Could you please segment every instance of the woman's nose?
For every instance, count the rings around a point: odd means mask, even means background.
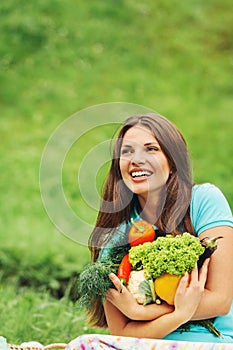
[[[145,163],[145,157],[143,156],[143,152],[138,151],[134,152],[134,153],[131,159],[131,163],[134,165],[141,165]]]

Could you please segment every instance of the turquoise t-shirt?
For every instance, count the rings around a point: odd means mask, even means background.
[[[194,185],[192,191],[192,196],[190,206],[190,213],[191,219],[195,232],[199,235],[204,231],[210,228],[221,226],[228,226],[233,227],[233,219],[230,207],[223,193],[214,185],[207,183],[199,185]],[[195,325],[191,326],[190,331],[183,332],[179,329],[168,335],[163,339],[204,342],[212,342],[233,343],[233,302],[231,308],[227,315],[216,317],[214,323],[216,327],[222,334],[223,338],[219,338],[211,334],[208,330],[203,327]],[[109,248],[115,245],[120,245],[125,241],[130,228],[130,224],[123,222],[119,227],[119,228],[114,236],[101,252],[99,257],[103,257],[108,254]],[[140,219],[139,214],[135,211],[132,215],[135,221]]]

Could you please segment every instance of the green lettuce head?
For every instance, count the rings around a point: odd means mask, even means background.
[[[194,268],[199,257],[204,252],[205,248],[201,244],[198,238],[186,232],[178,236],[168,235],[164,237],[159,237],[151,243],[149,242],[133,247],[129,251],[129,258],[133,269],[138,270],[144,269],[148,275],[154,279],[162,275],[166,272],[175,275],[181,276],[185,274],[185,272],[189,272]]]

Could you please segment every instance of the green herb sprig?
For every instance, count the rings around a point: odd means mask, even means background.
[[[112,272],[116,274],[120,263],[123,257],[129,250],[129,245],[124,245],[126,246],[113,247],[109,250],[109,254],[104,258],[98,260],[85,266],[81,273],[79,277],[78,286],[78,300],[80,307],[90,311],[94,303],[98,300],[105,299],[107,291],[111,288],[115,288],[113,284],[109,278],[109,274]]]

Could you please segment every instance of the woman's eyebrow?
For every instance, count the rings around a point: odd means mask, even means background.
[[[122,147],[132,148],[133,146],[129,144],[124,144],[123,142]]]
[[[155,141],[151,141],[153,142],[146,142],[144,145],[144,147],[155,145],[153,146],[159,146],[159,143]],[[122,147],[131,148],[135,146],[132,144],[124,143],[123,142]],[[135,144],[137,144],[136,141]]]
[[[154,145],[159,146],[159,143],[155,141],[153,142],[149,142],[144,144],[144,146],[149,146]]]

